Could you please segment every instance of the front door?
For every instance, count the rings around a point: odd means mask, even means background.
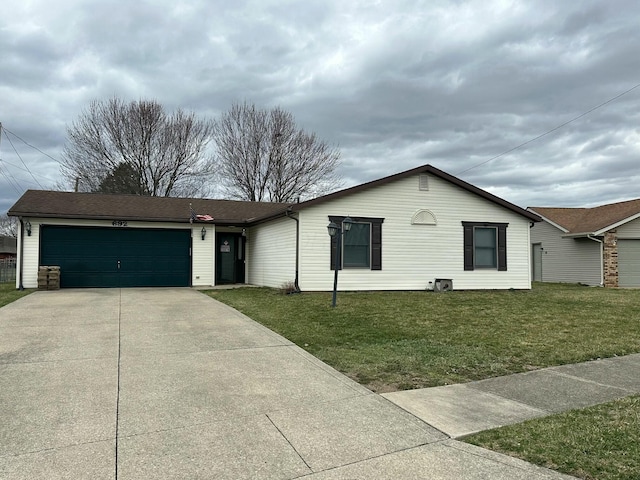
[[[541,244],[533,244],[532,248],[533,254],[533,260],[532,264],[533,270],[533,281],[540,282],[542,281],[542,254],[543,252]]]
[[[244,237],[239,234],[222,232],[217,234],[216,247],[216,285],[227,284],[244,283],[245,277]]]

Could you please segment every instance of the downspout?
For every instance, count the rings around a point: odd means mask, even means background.
[[[591,236],[592,235],[588,233],[587,238],[596,242],[600,244],[600,268],[601,272],[600,277],[601,279],[600,286],[604,287],[604,243],[603,241]]]
[[[299,286],[299,218],[295,217],[289,215],[290,209],[285,212],[286,217],[291,219],[296,222],[296,242],[295,265],[295,278],[294,283],[295,289],[295,293],[301,293],[301,290]]]
[[[18,276],[19,274],[19,283],[18,290],[24,290],[23,281],[23,263],[24,253],[23,255],[24,249],[24,230],[23,221],[22,217],[19,217],[20,230],[19,234],[20,240],[19,249],[20,253],[19,258],[19,264],[20,266]]]

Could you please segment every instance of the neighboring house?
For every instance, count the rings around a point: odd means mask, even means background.
[[[532,249],[532,273],[534,281],[580,283],[588,285],[601,285],[607,287],[640,287],[640,198],[591,208],[569,208],[529,207],[528,210],[539,215],[544,220],[534,226],[531,233]]]
[[[0,235],[0,259],[15,259],[17,252],[17,239],[13,237]]]
[[[328,235],[327,225],[349,216],[355,222],[339,248],[339,290],[423,290],[439,279],[452,279],[455,289],[530,289],[530,225],[540,217],[433,167],[427,165],[301,203],[285,204],[42,191],[28,190],[8,212],[20,218],[20,259],[18,285],[35,288],[39,265],[60,265],[62,287],[101,286],[207,286],[236,283],[275,287],[294,281],[302,291],[325,291],[333,289],[333,266],[337,242]],[[198,215],[210,215],[211,221],[198,217],[190,224],[190,205]]]

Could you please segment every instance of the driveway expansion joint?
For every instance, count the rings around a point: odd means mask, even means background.
[[[311,473],[315,473],[305,459],[296,448],[289,440],[284,434],[281,430],[269,416],[267,413],[265,416],[282,437],[293,450],[299,458],[309,470]]]

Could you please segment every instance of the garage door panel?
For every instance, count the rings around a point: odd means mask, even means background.
[[[131,229],[84,227],[43,226],[41,235],[41,265],[59,265],[61,269],[61,287],[123,287],[146,286],[189,286],[191,262],[190,257],[190,230]]]
[[[618,239],[618,276],[619,286],[624,287],[640,287],[640,240]]]

